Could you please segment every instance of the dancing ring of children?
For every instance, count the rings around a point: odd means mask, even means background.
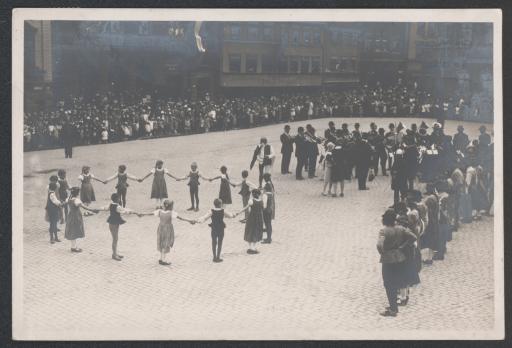
[[[421,283],[412,288],[409,302],[395,318],[378,315],[387,303],[376,244],[382,225],[382,214],[394,200],[389,177],[380,175],[366,185],[370,190],[358,190],[356,178],[345,182],[344,197],[322,196],[322,168],[318,168],[315,178],[296,180],[295,174],[280,174],[280,137],[283,123],[251,129],[78,147],[71,159],[64,158],[62,149],[24,153],[23,329],[30,336],[49,339],[64,337],[97,338],[178,339],[343,338],[345,333],[385,330],[487,330],[494,326],[493,216],[487,216],[470,224],[462,224],[449,243],[443,260],[423,267],[420,274]],[[246,224],[239,221],[245,219],[240,186],[244,169],[249,171],[248,181],[258,187],[258,166],[249,169],[254,149],[265,136],[276,154],[272,172],[275,216],[271,243],[248,244],[247,224],[254,223],[249,216]],[[93,211],[83,217],[84,237],[71,244],[65,237],[66,224],[57,224],[57,238],[62,241],[50,243],[45,213],[48,194],[48,177],[64,168],[69,186],[79,186],[84,179],[83,166],[89,167],[95,199],[88,206],[81,195],[82,205]],[[331,119],[338,128],[345,122],[352,128],[356,121],[366,130],[372,121],[385,128],[390,122],[421,123],[421,119],[334,118],[289,123],[294,135],[298,127],[310,123],[322,134]],[[212,254],[212,238],[219,239],[210,226],[218,224],[217,212],[223,208],[225,226],[221,255]],[[470,139],[478,138],[480,123],[445,121],[445,134],[455,134],[458,125],[462,123]],[[126,165],[127,185],[113,208],[112,194],[117,192],[119,165]],[[214,200],[230,191],[231,201],[215,208]],[[189,186],[190,176],[199,181],[197,196]],[[172,232],[159,224],[172,219]],[[167,195],[162,195],[162,184],[166,185]],[[295,158],[292,154],[291,168],[295,168]],[[192,192],[195,206],[190,210]],[[417,183],[422,193],[426,189]]]

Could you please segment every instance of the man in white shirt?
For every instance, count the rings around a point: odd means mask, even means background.
[[[271,174],[272,170],[273,161],[275,157],[275,153],[273,148],[268,142],[266,137],[262,137],[260,140],[260,144],[255,148],[250,166],[250,169],[252,169],[257,160],[259,167],[259,187],[261,187],[263,178],[263,174],[267,173]]]

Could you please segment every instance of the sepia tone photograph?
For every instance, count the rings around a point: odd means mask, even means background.
[[[13,17],[13,338],[19,340],[236,340],[451,339],[504,339],[504,317],[501,11],[495,10],[249,10],[15,9]]]

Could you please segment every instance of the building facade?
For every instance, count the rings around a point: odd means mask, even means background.
[[[441,95],[446,94],[455,95],[459,98],[471,99],[485,110],[492,102],[492,25],[483,23],[346,23],[288,22],[203,22],[155,22],[27,21],[25,28],[25,87],[32,100],[49,93],[58,96],[68,93],[85,95],[104,90],[148,91],[157,90],[162,94],[172,96],[194,96],[202,94],[272,93],[275,89],[311,91],[336,90],[378,81],[384,84],[394,83],[399,75],[411,79]],[[201,38],[205,51],[198,49],[197,37]]]

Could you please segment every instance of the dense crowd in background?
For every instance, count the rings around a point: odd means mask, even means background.
[[[405,83],[399,78],[392,86],[383,86],[379,81],[371,86],[365,85],[356,88],[334,92],[330,91],[304,94],[284,94],[268,96],[235,97],[213,96],[206,94],[194,99],[162,97],[157,92],[149,93],[111,92],[97,93],[93,97],[69,96],[60,100],[54,108],[24,114],[24,140],[25,150],[33,150],[51,148],[62,146],[64,136],[70,137],[74,141],[74,145],[82,145],[113,142],[150,137],[161,137],[254,127],[268,124],[325,117],[433,117],[445,119],[478,119],[478,115],[468,115],[476,112],[463,97],[453,95],[440,98],[433,97],[433,93],[420,87],[417,82]],[[67,131],[63,132],[63,125],[67,125]]]

